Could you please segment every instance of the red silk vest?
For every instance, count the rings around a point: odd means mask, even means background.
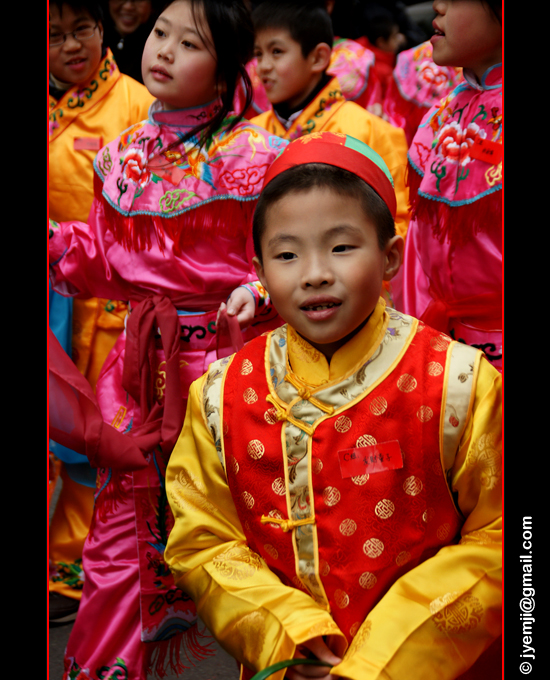
[[[271,379],[266,364],[266,342],[270,343],[271,334],[252,341],[235,356],[228,369],[223,388],[223,446],[228,481],[249,546],[259,554],[284,583],[311,593],[320,604],[328,607],[334,620],[350,642],[372,608],[399,577],[436,553],[441,547],[456,541],[462,521],[454,506],[440,463],[440,418],[450,338],[421,325],[407,348],[384,376],[348,403],[339,402],[333,415],[320,412],[319,417],[302,436],[307,437],[308,483],[296,502],[290,503],[289,489],[293,478],[292,442],[285,421],[269,401]],[[372,446],[398,440],[400,455],[392,449],[394,469],[386,469],[385,456]],[[346,449],[352,449],[365,467],[356,475],[345,466]],[[313,535],[308,547],[299,541],[306,524]],[[315,594],[308,584],[314,581],[320,585]],[[323,400],[318,389],[313,396]]]

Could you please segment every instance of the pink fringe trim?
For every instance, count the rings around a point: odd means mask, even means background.
[[[141,251],[150,249],[155,239],[161,251],[166,248],[165,236],[173,240],[176,254],[183,252],[185,248],[193,245],[200,241],[214,241],[222,232],[225,237],[232,238],[243,233],[243,225],[247,225],[250,230],[257,199],[243,200],[232,198],[214,200],[173,217],[162,217],[158,215],[124,215],[119,212],[100,194],[101,185],[96,182],[96,196],[101,202],[104,209],[106,221],[117,242],[121,243],[128,251]]]
[[[471,241],[479,232],[489,232],[497,228],[502,228],[502,191],[498,190],[471,203],[451,208],[447,204],[440,201],[428,199],[418,195],[422,178],[409,164],[406,181],[410,191],[410,199],[411,217],[417,221],[431,228],[433,235],[441,243],[448,241],[453,248],[462,246]]]

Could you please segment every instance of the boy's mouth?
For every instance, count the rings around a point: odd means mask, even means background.
[[[300,305],[300,310],[307,312],[313,312],[322,311],[333,308],[341,306],[342,302],[336,298],[332,298],[323,296],[309,299],[304,304]]]

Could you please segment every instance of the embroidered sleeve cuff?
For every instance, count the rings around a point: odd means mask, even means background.
[[[261,317],[262,319],[266,319],[276,315],[276,310],[273,308],[270,297],[266,289],[261,284],[259,281],[254,281],[242,285],[242,287],[249,291],[253,297],[255,302],[255,318]]]

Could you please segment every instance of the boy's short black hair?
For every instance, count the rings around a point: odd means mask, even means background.
[[[332,47],[334,37],[331,19],[322,1],[316,0],[264,0],[253,10],[252,17],[255,33],[269,29],[282,29],[288,31],[292,39],[300,45],[303,57],[307,57],[318,44],[325,43]]]
[[[359,200],[364,213],[375,225],[380,249],[384,248],[389,239],[396,234],[394,220],[389,208],[377,192],[361,178],[346,169],[322,163],[307,163],[287,169],[273,179],[263,190],[258,201],[253,218],[253,242],[256,255],[262,264],[261,240],[266,227],[266,216],[269,208],[286,195],[318,188],[331,190],[338,194]]]
[[[87,11],[95,21],[103,23],[104,19],[104,16],[102,8],[100,4],[97,0],[49,0],[49,8],[56,7],[61,17],[62,14],[63,6],[69,6],[74,12],[82,10]]]

